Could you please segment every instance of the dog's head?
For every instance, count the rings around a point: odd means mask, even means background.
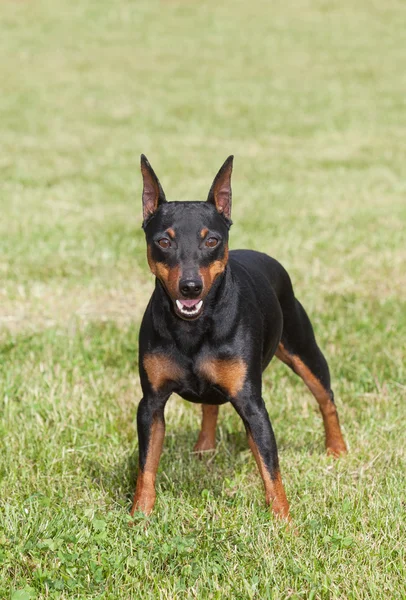
[[[143,180],[143,228],[146,234],[148,263],[152,272],[161,282],[172,301],[175,313],[183,319],[192,320],[198,318],[204,310],[205,299],[217,278],[224,272],[228,259],[228,234],[231,223],[231,179],[233,155],[226,160],[214,180],[206,201],[167,202],[159,181],[146,157],[141,154],[141,169]]]

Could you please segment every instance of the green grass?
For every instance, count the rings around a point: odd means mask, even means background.
[[[405,598],[405,333],[406,118],[405,4],[400,0],[300,0],[296,2],[156,0],[6,2],[1,2],[0,60],[0,204],[0,598],[19,600],[37,598],[282,599]],[[278,258],[290,271],[297,294],[312,318],[319,341],[328,358],[349,455],[336,462],[324,455],[322,423],[314,402],[302,383],[278,362],[265,373],[264,395],[277,437],[282,472],[298,535],[273,520],[264,505],[262,486],[240,422],[230,407],[221,408],[217,452],[199,462],[191,453],[200,422],[198,407],[172,397],[167,410],[167,435],[158,478],[158,500],[153,515],[128,525],[137,461],[135,418],[140,389],[137,373],[137,329],[154,282],[147,269],[141,222],[139,153],[148,155],[170,199],[204,199],[213,177],[228,154],[235,154],[232,247],[260,248]]]

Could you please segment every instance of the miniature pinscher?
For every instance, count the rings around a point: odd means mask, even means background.
[[[156,278],[155,288],[144,315],[139,336],[139,368],[143,397],[138,407],[137,420],[139,444],[139,471],[131,514],[138,510],[150,514],[156,498],[155,481],[165,434],[164,408],[170,395],[175,392],[188,401],[202,404],[202,426],[194,451],[199,453],[214,449],[219,406],[230,401],[243,421],[251,448],[264,484],[266,501],[276,515],[289,519],[289,506],[280,474],[276,441],[262,395],[262,373],[275,355],[301,377],[318,402],[323,419],[327,452],[337,457],[346,451],[330,381],[329,369],[325,358],[317,345],[311,323],[303,307],[295,297],[289,275],[276,260],[262,253],[249,250],[228,250],[232,195],[231,182],[233,155],[226,160],[214,180],[206,201],[167,202],[161,185],[146,157],[141,155],[141,168],[143,183],[143,227],[146,236],[148,265]]]

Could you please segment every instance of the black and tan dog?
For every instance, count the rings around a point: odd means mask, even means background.
[[[139,366],[143,397],[138,407],[139,470],[132,514],[138,509],[148,514],[152,509],[156,498],[155,481],[165,433],[164,409],[169,396],[175,392],[186,400],[202,404],[202,426],[195,450],[199,452],[214,448],[219,405],[230,401],[244,422],[251,448],[264,483],[266,501],[277,515],[289,518],[289,506],[280,475],[276,442],[262,395],[262,373],[275,355],[301,377],[318,402],[324,422],[327,452],[337,457],[346,450],[331,389],[328,365],[316,342],[311,324],[305,311],[294,295],[289,275],[277,261],[264,254],[248,250],[228,251],[228,239],[231,222],[231,177],[233,157],[227,159],[214,180],[206,202],[167,202],[161,186],[146,157],[141,155],[141,168],[143,179],[143,226],[146,235],[148,263],[156,279],[156,285],[142,321],[139,344]]]

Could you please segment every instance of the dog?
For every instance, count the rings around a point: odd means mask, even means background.
[[[170,395],[175,392],[188,401],[202,404],[202,426],[194,451],[201,453],[215,448],[216,426],[220,405],[230,401],[244,423],[249,443],[263,481],[266,501],[276,516],[289,520],[289,507],[280,472],[276,441],[262,395],[262,374],[274,355],[301,377],[318,402],[324,423],[327,453],[337,457],[347,451],[341,430],[331,385],[328,364],[316,342],[312,326],[304,308],[295,297],[289,275],[279,262],[267,255],[256,251],[228,249],[232,197],[231,180],[233,156],[227,158],[214,180],[206,201],[167,202],[163,189],[147,158],[141,154],[143,227],[146,236],[148,265],[156,279],[155,288],[145,312],[139,333],[139,372],[143,395],[137,414],[139,449],[139,469],[131,515],[138,511],[148,514],[152,511],[156,498],[155,481],[165,434],[164,408]]]

